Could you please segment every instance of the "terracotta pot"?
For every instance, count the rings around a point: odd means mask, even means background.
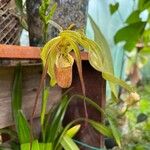
[[[72,80],[72,66],[61,68],[63,67],[59,67],[55,65],[55,74],[57,82],[58,85],[62,88],[69,88],[71,86]]]

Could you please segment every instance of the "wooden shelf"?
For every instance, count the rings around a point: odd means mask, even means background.
[[[40,53],[41,49],[38,47],[23,46],[11,45],[6,45],[0,44],[0,58],[7,59],[40,59]],[[84,60],[88,60],[88,53],[86,52],[81,52],[81,59]],[[75,57],[73,52],[70,54],[74,57]]]

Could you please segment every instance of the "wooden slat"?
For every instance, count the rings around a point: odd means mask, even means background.
[[[39,59],[40,57],[40,48],[34,47],[19,46],[15,45],[2,45],[1,43],[0,48],[0,58],[4,58],[15,59]]]
[[[40,51],[41,51],[39,47],[34,47],[24,46],[10,45],[6,45],[0,44],[0,58],[15,59],[40,59]],[[84,60],[88,60],[88,53],[86,52],[81,52],[81,59]],[[75,57],[74,54],[75,53],[71,53],[72,56]]]
[[[14,67],[1,67],[0,70],[0,128],[3,128],[9,126],[13,124],[12,118],[11,107],[11,93],[13,77]],[[23,109],[28,118],[31,114],[32,109],[35,98],[36,92],[39,85],[39,83],[41,76],[41,67],[39,66],[32,66],[28,67],[23,67],[23,89],[22,87],[23,93]],[[51,107],[60,99],[61,95],[61,89],[57,87],[56,87],[52,89],[51,88],[49,100],[47,107],[49,108]],[[35,117],[37,117],[40,115],[41,103],[41,95],[38,102],[38,106],[36,112]]]

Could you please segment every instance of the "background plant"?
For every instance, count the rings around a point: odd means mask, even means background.
[[[149,25],[150,19],[150,2],[147,0],[139,0],[134,2],[135,6],[134,8],[133,6],[133,10],[131,13],[124,22],[124,27],[119,30],[118,31],[115,36],[114,39],[114,40],[116,44],[120,42],[124,43],[124,48],[126,52],[126,54],[128,58],[128,74],[132,84],[136,85],[141,79],[142,78],[140,72],[141,74],[141,68],[146,64],[147,64],[149,57],[150,47],[149,43],[150,39],[150,23]],[[112,13],[112,14],[118,11],[120,13],[118,9],[119,7],[119,3],[117,2],[115,3],[110,5],[110,10]]]
[[[28,30],[27,19],[26,9],[25,5],[25,1],[21,0],[15,0],[16,7],[17,11],[17,15],[20,21],[21,26],[26,30]]]
[[[51,7],[51,0],[42,0],[42,2],[39,8],[39,14],[43,23],[43,43],[46,43],[48,39],[48,27],[51,21],[57,7],[57,3],[55,2]]]
[[[127,70],[128,74],[128,78],[127,78],[131,83],[137,87],[137,90],[141,97],[139,104],[128,109],[127,110],[124,117],[123,117],[121,122],[126,126],[122,126],[123,132],[122,139],[123,143],[122,144],[124,149],[148,149],[149,145],[149,124],[149,119],[146,108],[147,109],[149,105],[149,97],[148,99],[149,92],[148,87],[149,87],[146,82],[143,82],[146,80],[144,76],[141,76],[142,71],[142,67],[146,65],[149,59],[149,49],[150,51],[149,45],[150,37],[149,39],[150,34],[149,29],[150,31],[150,23],[149,25],[150,17],[149,19],[150,13],[150,2],[147,0],[138,0],[140,1],[135,1],[134,5],[133,10],[131,13],[124,22],[124,27],[119,30],[116,34],[114,38],[114,40],[116,44],[120,42],[124,43],[125,54],[127,57],[128,63]],[[119,3],[117,2],[112,3],[114,4],[110,4],[110,11],[112,15],[117,12],[119,15],[121,14],[119,10]],[[119,124],[119,119],[118,122]]]

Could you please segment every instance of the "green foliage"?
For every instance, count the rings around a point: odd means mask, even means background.
[[[133,11],[131,14],[130,14],[126,20],[126,23],[128,24],[137,23],[135,22],[140,22],[141,20],[140,16],[139,16],[141,12],[138,10]]]
[[[66,135],[67,135],[72,138],[73,137],[74,137],[76,133],[80,130],[81,125],[79,124],[77,125],[76,125],[69,129],[66,133]]]
[[[126,23],[125,27],[121,28],[116,34],[114,38],[116,44],[122,41],[126,42],[125,43],[124,46],[125,50],[131,51],[132,50],[136,47],[136,44],[141,41],[143,41],[144,37],[145,30],[147,30],[147,26],[149,29],[149,20],[150,18],[148,17],[146,21],[142,21],[141,17],[140,16],[143,11],[147,10],[148,14],[150,17],[150,10],[149,12],[150,6],[150,1],[148,0],[139,0],[138,2],[138,6],[136,10],[132,11],[128,18],[126,19],[125,23]]]
[[[78,149],[77,145],[76,144],[72,139],[73,136],[77,133],[80,128],[80,124],[69,128],[64,133],[61,140],[60,139],[58,143],[58,139],[64,130],[62,122],[67,108],[69,103],[68,102],[68,98],[65,94],[62,98],[62,99],[57,105],[54,109],[50,109],[49,113],[50,114],[46,115],[46,105],[48,98],[49,88],[44,89],[43,96],[43,102],[41,112],[41,118],[42,136],[43,134],[42,139],[40,142],[34,137],[33,136],[31,140],[31,133],[30,126],[26,118],[21,109],[22,109],[22,80],[22,72],[20,64],[16,69],[14,76],[15,77],[14,79],[12,95],[12,105],[13,115],[17,132],[17,134],[13,131],[5,129],[0,130],[1,133],[5,133],[9,134],[12,138],[11,139],[11,143],[15,141],[18,138],[19,143],[15,145],[14,143],[13,146],[9,145],[10,149],[18,150],[20,144],[20,146],[21,150],[30,150],[31,143],[32,141],[32,150],[47,150],[45,149],[51,150],[49,149],[56,150],[55,146],[58,145],[62,150],[62,146],[65,150],[68,150],[68,146],[71,149]],[[0,146],[4,149],[6,149],[6,146]]]
[[[64,134],[62,140],[61,138],[61,142],[62,148],[63,146],[65,150],[79,150],[78,146],[76,144],[73,140],[74,139],[72,139],[79,130],[81,126],[79,125],[75,125],[75,126],[71,128]]]
[[[138,6],[139,10],[143,11],[144,10],[149,8],[150,6],[150,1],[148,0],[139,0]]]
[[[28,30],[27,20],[26,9],[24,3],[24,1],[22,0],[15,0],[15,2],[17,10],[17,15],[19,19],[21,26],[26,30]]]
[[[97,130],[97,131],[105,136],[109,137],[113,137],[113,134],[110,128],[99,122],[94,121],[92,120],[88,120],[89,124],[91,124],[91,126]]]
[[[41,118],[40,119],[42,127],[43,125],[45,120],[46,108],[49,95],[49,91],[50,89],[51,88],[47,87],[43,89],[42,103],[41,111],[41,115],[40,116]]]
[[[52,6],[50,11],[49,12],[49,7],[51,3],[51,0],[42,0],[41,7],[40,5],[39,10],[40,16],[42,20],[45,24],[49,24],[49,22],[52,18],[57,7],[57,3],[54,3]]]
[[[30,128],[28,122],[26,118],[21,110],[18,110],[18,112],[16,116],[14,117],[18,118],[15,120],[17,120],[16,125],[18,137],[20,144],[26,143],[30,142]]]
[[[39,140],[33,139],[32,144],[32,150],[36,149],[37,150],[42,150],[47,148],[48,149],[57,150],[57,148],[62,148],[62,147],[66,150],[77,150],[79,149],[75,142],[72,139],[75,134],[79,131],[80,127],[79,123],[78,125],[72,126],[77,123],[82,121],[86,121],[96,130],[106,136],[116,138],[116,135],[114,135],[118,133],[113,131],[114,129],[110,127],[108,127],[103,124],[99,122],[88,119],[83,118],[79,118],[70,123],[65,127],[64,128],[62,122],[66,111],[69,104],[73,99],[75,97],[81,98],[79,99],[81,100],[85,100],[95,108],[101,113],[103,113],[107,118],[108,116],[109,115],[94,102],[90,99],[86,97],[78,95],[75,95],[69,98],[65,95],[64,94],[61,100],[54,109],[51,109],[49,113],[42,119],[41,124],[43,130],[42,131],[43,137],[39,144]],[[16,118],[16,126],[18,134],[19,142],[21,146],[21,150],[29,150],[30,148],[30,139],[31,141],[30,132],[30,127],[25,117],[19,107],[12,107],[12,109],[15,109],[17,113],[17,116],[13,116]],[[44,95],[43,96],[44,102],[43,109],[45,113],[45,102],[48,100],[45,100],[49,97],[47,96],[48,92],[46,88]],[[20,79],[19,77],[21,73],[16,72],[15,79]],[[14,91],[18,90],[15,88],[21,88],[18,86],[14,86]],[[14,85],[20,85],[21,80],[20,81],[17,80],[18,83]],[[19,100],[14,98],[14,102]],[[116,141],[117,141],[119,145],[119,141],[118,138]],[[19,99],[21,103],[21,95]]]
[[[66,134],[65,136],[64,134],[63,140],[62,138],[61,144],[64,148],[66,150],[79,150],[78,146],[76,144],[71,137],[70,137]]]
[[[16,119],[15,116],[17,116],[18,110],[22,109],[21,108],[22,100],[22,69],[21,65],[18,65],[15,69],[14,79],[13,83],[12,94],[12,99],[11,103],[12,105],[13,117],[16,122],[17,117]]]
[[[95,50],[97,50],[95,54],[94,54],[93,50],[90,54],[91,54],[91,57],[89,57],[89,60],[92,66],[97,70],[101,72],[102,72],[103,78],[109,81],[111,90],[113,94],[115,97],[116,98],[118,97],[116,89],[116,85],[119,85],[126,89],[126,90],[130,92],[134,91],[134,89],[132,88],[123,81],[119,79],[114,76],[113,66],[113,62],[111,56],[111,54],[109,46],[106,41],[100,30],[91,17],[89,15],[90,20],[94,33],[94,39],[97,43],[99,47],[100,48]],[[98,62],[100,60],[98,59],[102,59],[105,61],[102,64]],[[93,54],[93,58],[92,56]],[[96,58],[97,56],[97,60]]]
[[[122,147],[121,144],[121,134],[119,130],[118,131],[117,122],[116,123],[115,119],[113,119],[114,117],[109,114],[108,113],[108,118],[107,118],[109,122],[111,130],[112,130],[112,133],[116,142],[120,148]]]
[[[112,15],[117,11],[119,7],[119,3],[117,2],[114,4],[110,4],[109,7],[111,15]]]
[[[63,96],[61,100],[59,105],[56,108],[54,112],[52,112],[51,116],[52,116],[49,121],[51,122],[47,125],[49,126],[46,126],[45,131],[45,142],[50,142],[54,143],[52,142],[56,141],[57,137],[60,133],[62,128],[62,123],[66,110],[68,103],[67,105],[68,98],[67,96]]]
[[[124,46],[125,50],[131,51],[136,45],[139,39],[144,31],[146,24],[146,22],[138,21],[140,22],[136,22],[128,25],[119,30],[116,34],[114,38],[116,44],[117,43],[123,41],[125,41],[126,42]]]
[[[81,101],[82,99],[83,101],[83,99],[92,106],[98,111],[103,114],[108,121],[110,125],[111,126],[106,126],[106,125],[99,122],[88,119],[86,120],[95,130],[104,135],[111,138],[113,137],[120,148],[121,146],[121,138],[120,131],[117,125],[118,125],[116,118],[116,117],[110,114],[110,111],[104,110],[100,107],[94,102],[90,99],[86,97],[79,95],[74,95],[71,99],[70,97],[70,101],[73,97],[79,97]]]
[[[19,141],[21,143],[26,143],[30,141],[30,132],[29,125],[26,119],[21,110],[22,100],[22,72],[21,65],[18,65],[15,70],[14,79],[13,87],[12,92],[12,105],[13,117],[15,122],[18,135]]]
[[[23,12],[23,1],[21,0],[15,0],[16,5],[18,9],[22,14]]]
[[[52,144],[50,143],[39,143],[38,140],[34,140],[32,143],[32,146],[31,150],[54,150],[52,148]],[[30,145],[31,147],[30,143],[24,143],[26,144],[21,144],[21,150],[30,150]]]
[[[39,14],[43,23],[43,31],[44,35],[43,40],[44,44],[48,39],[47,39],[48,37],[48,26],[55,12],[57,7],[57,3],[54,3],[51,8],[49,8],[51,4],[51,0],[42,0],[41,6],[39,8]]]
[[[150,139],[150,119],[149,117],[150,113],[149,108],[150,104],[149,100],[149,96],[145,96],[149,93],[146,94],[145,90],[144,93],[142,91],[141,93],[139,89],[138,90],[141,95],[141,100],[131,106],[127,106],[126,102],[127,102],[128,97],[123,101],[119,104],[111,104],[106,107],[106,111],[109,116],[110,113],[112,117],[113,115],[114,127],[120,130],[119,134],[115,134],[115,135],[119,135],[122,147],[120,149],[117,145],[114,149],[113,147],[113,150],[122,150],[127,149],[132,150],[136,149],[147,150],[149,145]]]

